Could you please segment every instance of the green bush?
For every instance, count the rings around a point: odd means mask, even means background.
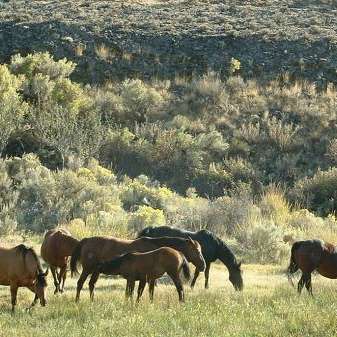
[[[293,200],[299,202],[304,207],[317,212],[322,215],[327,215],[330,213],[336,212],[337,208],[337,168],[331,168],[325,172],[320,170],[311,178],[305,178],[297,182],[291,192],[291,196]]]

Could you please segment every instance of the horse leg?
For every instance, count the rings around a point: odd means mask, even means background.
[[[35,288],[32,286],[28,286],[27,288],[32,291],[35,295],[33,301],[30,306],[27,310],[28,310],[35,306],[36,302],[38,301],[38,297],[36,293]]]
[[[83,285],[90,273],[84,270],[83,270],[77,283],[77,287],[76,300],[74,301],[78,302],[80,298],[80,293],[83,287]]]
[[[154,292],[155,282],[156,284],[155,280],[150,280],[149,283],[149,293],[150,301],[153,302],[154,294]]]
[[[137,296],[137,303],[139,302],[140,298],[142,295],[144,289],[146,285],[146,281],[147,280],[143,279],[139,281]]]
[[[67,270],[67,265],[65,265],[60,268],[59,279],[59,292],[63,293]],[[62,282],[62,287],[61,285]]]
[[[301,294],[302,289],[305,283],[305,274],[302,274],[302,275],[298,283],[298,293]]]
[[[15,308],[17,300],[17,295],[18,287],[16,283],[11,283],[10,286],[11,298],[12,310],[12,314],[14,314],[15,310]]]
[[[306,277],[305,286],[308,292],[312,297],[313,295],[312,290],[311,277],[311,273],[309,273]]]
[[[173,281],[176,287],[178,294],[180,303],[185,301],[184,296],[184,292],[181,280],[179,276],[179,274],[175,275],[170,275],[169,273],[169,275]]]
[[[191,288],[193,289],[197,279],[199,275],[200,271],[196,268],[193,279],[191,283]]]
[[[90,279],[89,284],[90,298],[92,302],[94,298],[94,291],[95,285],[98,279],[100,274],[98,273],[100,272],[95,271],[92,275]]]
[[[59,291],[59,284],[58,277],[56,269],[56,267],[52,266],[50,266],[51,272],[53,276],[55,288],[54,294],[57,294]]]
[[[208,287],[209,278],[210,264],[211,263],[206,263],[206,266],[204,274],[205,274],[205,289],[208,289],[209,285]]]
[[[131,298],[132,298],[135,285],[135,281],[132,279],[127,279],[127,282],[125,294],[126,299]]]
[[[133,294],[135,286],[135,280],[131,280],[130,283],[129,293],[129,297],[130,297],[132,301],[133,298]]]
[[[130,281],[128,278],[127,281],[125,293],[125,298],[128,299],[129,295],[129,294],[130,290],[129,292],[130,286]]]

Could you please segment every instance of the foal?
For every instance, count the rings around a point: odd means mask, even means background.
[[[180,276],[180,271],[183,270],[184,276],[188,281],[190,278],[190,270],[187,262],[184,256],[177,251],[169,247],[164,247],[145,253],[128,253],[120,256],[110,261],[99,263],[97,267],[97,272],[106,274],[107,275],[120,275],[127,280],[126,293],[126,297],[132,297],[136,281],[139,281],[137,300],[138,303],[147,282],[149,283],[149,292],[151,303],[153,300],[155,281],[166,273],[168,274],[174,283],[178,293],[180,302],[184,302],[184,292],[182,282]]]

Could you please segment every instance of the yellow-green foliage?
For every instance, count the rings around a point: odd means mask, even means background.
[[[27,56],[23,57],[19,54],[13,56],[11,60],[10,67],[11,71],[15,74],[22,74],[26,76],[30,79],[35,75],[39,73],[40,74],[47,76],[52,80],[60,78],[68,77],[74,70],[76,65],[72,62],[66,59],[62,59],[58,61],[54,61],[53,57],[47,52],[43,53],[28,54]]]
[[[140,206],[135,212],[131,213],[129,218],[128,225],[130,232],[135,233],[148,226],[159,226],[164,225],[166,224],[165,217],[163,211],[164,210],[156,209],[151,208],[153,207],[145,206]]]

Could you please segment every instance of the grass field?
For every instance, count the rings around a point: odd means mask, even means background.
[[[336,283],[318,276],[313,279],[315,298],[311,298],[305,292],[299,298],[294,288],[290,286],[283,272],[284,268],[273,266],[247,265],[244,268],[245,290],[241,293],[235,292],[227,280],[228,276],[223,266],[215,265],[211,270],[210,287],[207,291],[203,289],[203,276],[198,280],[196,289],[192,291],[186,287],[186,304],[179,305],[175,289],[170,285],[160,284],[155,291],[155,299],[153,304],[149,303],[147,287],[139,306],[124,301],[124,280],[99,279],[94,303],[90,302],[87,288],[83,290],[80,304],[75,304],[74,300],[76,279],[68,279],[65,295],[53,296],[53,286],[50,275],[48,290],[48,305],[44,308],[38,306],[29,314],[23,309],[30,304],[33,295],[22,288],[19,292],[17,314],[11,317],[9,288],[0,286],[0,336],[50,336],[147,336],[213,336],[333,336],[337,335],[336,315],[337,305]]]

